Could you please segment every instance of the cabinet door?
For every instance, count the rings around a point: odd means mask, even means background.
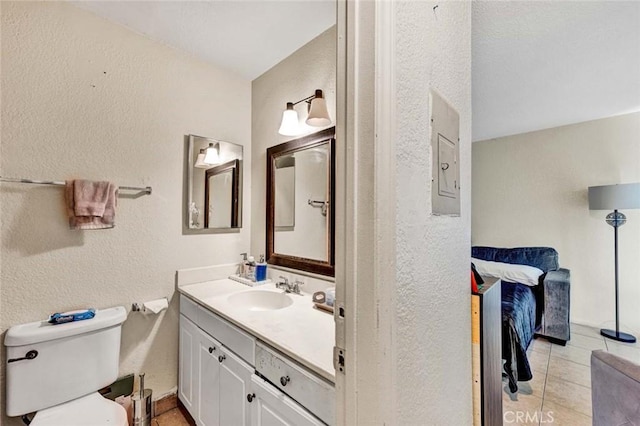
[[[199,337],[197,350],[198,376],[198,406],[197,413],[194,417],[198,425],[203,426],[216,426],[222,424],[219,422],[220,402],[220,390],[219,386],[220,376],[220,363],[218,357],[222,356],[222,351],[221,344],[199,329]]]
[[[275,387],[254,374],[251,378],[251,388],[252,392],[255,396],[252,403],[251,425],[256,426],[312,426],[325,425],[321,421],[308,412],[301,406]]]
[[[249,426],[251,413],[248,397],[250,393],[251,383],[251,377],[253,373],[253,369],[238,357],[223,347],[222,352],[223,359],[220,363],[220,425]]]
[[[196,351],[198,346],[199,334],[199,329],[189,320],[184,316],[180,314],[179,341],[179,379],[178,394],[180,400],[189,412],[194,417],[197,410],[197,375]]]

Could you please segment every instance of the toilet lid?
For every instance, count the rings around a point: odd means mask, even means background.
[[[120,405],[110,400],[106,399],[96,392],[92,394],[46,409],[37,412],[30,425],[36,426],[128,426],[126,410]]]

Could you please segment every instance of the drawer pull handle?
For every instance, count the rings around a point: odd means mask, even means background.
[[[26,353],[24,357],[20,358],[16,358],[10,359],[6,362],[10,363],[18,361],[27,360],[31,360],[37,357],[38,355],[38,351],[36,350],[31,350]]]
[[[290,377],[288,376],[283,376],[280,378],[280,382],[282,386],[286,386],[290,381]]]
[[[218,358],[219,362],[222,363],[226,358],[226,356],[224,355],[220,355]]]
[[[213,351],[217,350],[216,349],[215,347],[209,347],[208,350],[210,354],[214,352]]]
[[[248,394],[247,396],[247,400],[250,404],[252,402],[255,397],[255,393],[251,393],[253,394]]]

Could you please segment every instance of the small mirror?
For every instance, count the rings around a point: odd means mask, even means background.
[[[185,233],[205,233],[232,232],[242,227],[241,219],[242,185],[242,168],[243,146],[232,143],[189,134],[186,151],[186,179],[187,195],[185,213]]]
[[[269,148],[267,154],[267,259],[269,263],[326,275],[334,276],[334,194],[335,164],[334,160],[335,128],[331,128]]]

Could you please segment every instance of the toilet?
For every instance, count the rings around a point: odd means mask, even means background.
[[[121,329],[126,317],[126,310],[121,306],[97,311],[92,319],[55,325],[42,321],[14,326],[7,331],[4,343],[7,349],[6,364],[6,414],[11,417],[37,412],[31,421],[30,426],[128,426],[126,410],[120,405],[101,396],[97,390],[113,383],[118,378]]]

